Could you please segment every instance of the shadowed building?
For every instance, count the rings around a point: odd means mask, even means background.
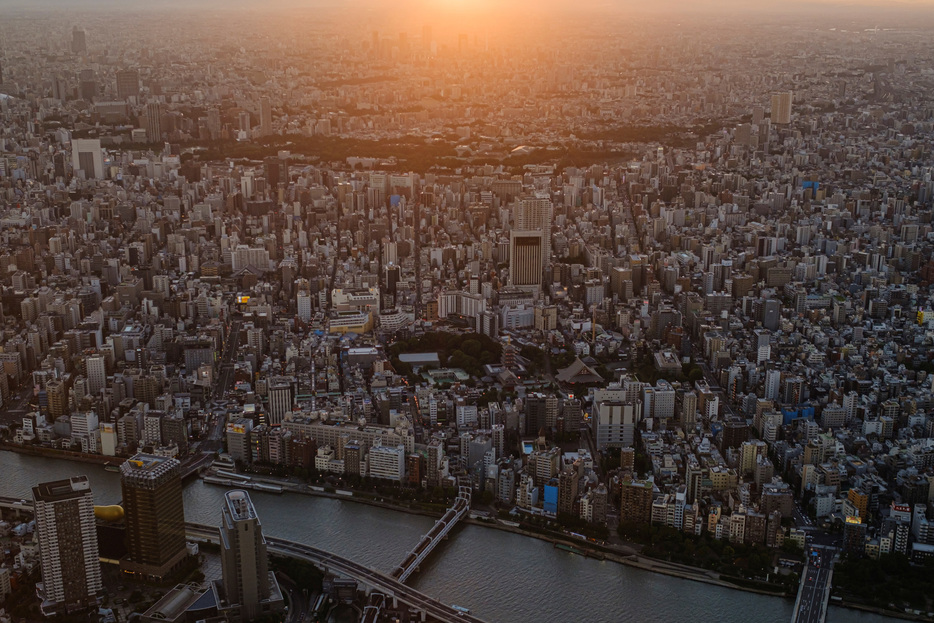
[[[127,556],[121,562],[121,569],[127,572],[158,579],[164,579],[180,566],[187,556],[180,464],[176,459],[142,454],[138,454],[121,465],[121,479],[126,528]]]
[[[232,620],[250,621],[280,611],[283,606],[283,597],[274,574],[269,572],[266,541],[262,531],[262,527],[248,492],[240,490],[226,492],[222,512],[222,524],[219,529],[222,566],[222,584],[214,584],[218,599],[218,609]]]
[[[98,604],[102,588],[102,582],[92,493],[86,475],[65,480],[42,483],[33,488],[37,539],[40,553],[41,583],[37,584],[37,594],[41,600],[40,609],[45,616],[76,611]]]

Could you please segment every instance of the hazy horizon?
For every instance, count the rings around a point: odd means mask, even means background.
[[[648,6],[637,0],[447,0],[402,0],[389,6],[381,0],[267,0],[263,2],[252,0],[167,0],[157,3],[140,0],[0,0],[0,9],[53,9],[68,11],[79,11],[118,7],[126,9],[154,11],[184,8],[196,10],[210,8],[273,10],[290,9],[335,9],[348,8],[383,9],[394,12],[414,9],[431,13],[443,13],[510,12],[514,10],[576,12],[631,12],[646,13],[676,11],[699,13],[725,11],[749,13],[763,12],[792,14],[802,10],[825,10],[844,11],[848,9],[889,11],[896,10],[920,10],[925,12],[934,10],[934,0],[794,0],[790,2],[767,0],[751,3],[741,0],[657,0]]]

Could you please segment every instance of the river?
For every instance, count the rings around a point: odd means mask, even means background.
[[[639,570],[611,562],[603,562],[555,550],[548,542],[470,524],[457,531],[410,580],[413,587],[446,603],[462,604],[490,623],[560,623],[571,622],[606,623],[707,620],[729,623],[789,623],[793,608],[793,601],[723,588]],[[432,526],[432,519],[340,500],[296,495],[278,495],[250,492],[267,534],[310,544],[388,573]],[[17,454],[0,450],[0,496],[31,498],[31,487],[37,483],[81,474],[88,475],[97,504],[112,504],[121,500],[119,474],[105,471],[102,466]],[[184,488],[185,515],[188,521],[219,525],[223,488],[195,480]],[[828,613],[828,623],[892,623],[895,619],[833,607]]]

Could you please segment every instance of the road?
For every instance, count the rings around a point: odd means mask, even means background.
[[[234,376],[234,360],[236,356],[239,345],[242,321],[234,318],[231,322],[228,336],[221,359],[217,378],[214,390],[214,396],[215,400],[223,398],[229,390]]]
[[[188,456],[182,462],[181,469],[183,479],[184,478],[204,467],[214,460],[216,453],[212,451],[203,450],[200,454]]]
[[[432,619],[445,623],[484,623],[474,616],[456,611],[450,607],[407,586],[385,574],[349,560],[311,546],[273,537],[266,535],[267,550],[272,553],[290,556],[311,562],[326,569],[330,572],[354,578],[362,583],[383,593],[389,597],[395,596],[399,600],[416,609],[423,611]],[[214,541],[218,538],[218,532],[216,527],[199,524],[186,523],[186,533],[189,538]]]
[[[217,377],[214,386],[213,397],[215,401],[222,400],[230,390],[235,374],[235,360],[239,346],[242,319],[232,319],[230,325],[229,332],[222,355],[218,363]],[[212,424],[207,436],[199,445],[199,449],[205,453],[214,453],[222,448],[222,440],[226,423],[225,418],[215,416],[212,416]]]
[[[830,583],[832,575],[833,560],[836,550],[832,548],[814,547],[808,549],[808,562],[800,585],[794,614],[791,623],[824,623],[828,604]]]
[[[302,623],[308,614],[308,601],[302,592],[290,578],[280,573],[277,576],[280,586],[288,595],[289,611],[285,623]]]

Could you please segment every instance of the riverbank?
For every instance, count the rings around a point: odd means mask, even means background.
[[[784,592],[774,592],[737,585],[720,579],[718,573],[700,568],[663,561],[639,555],[632,549],[630,554],[610,546],[597,547],[588,542],[560,538],[503,524],[496,520],[486,521],[475,519],[464,519],[465,523],[504,531],[556,544],[564,545],[588,554],[601,555],[605,560],[651,572],[747,592],[778,597],[789,597]]]
[[[604,560],[645,571],[719,587],[760,595],[794,600],[796,595],[735,584],[720,578],[720,574],[714,571],[665,561],[640,555],[632,548],[623,549],[611,546],[598,546],[592,543],[524,529],[520,527],[507,525],[496,519],[473,519],[465,517],[462,523],[506,532],[554,544],[561,544],[580,551],[585,555],[589,554],[600,555]],[[252,479],[283,485],[291,485],[282,493],[295,493],[340,500],[376,507],[386,510],[439,519],[444,512],[409,507],[395,503],[371,499],[354,492],[350,495],[315,490],[306,485],[299,485],[302,489],[294,489],[295,483],[291,483],[286,479],[270,476],[250,474]],[[844,601],[833,600],[830,605],[906,620],[931,621],[927,618]]]
[[[468,517],[463,519],[461,523],[493,529],[533,538],[554,544],[563,544],[588,554],[600,555],[605,560],[651,572],[756,594],[789,598],[795,597],[779,591],[770,591],[736,584],[720,579],[720,574],[713,571],[641,556],[632,547],[623,549],[611,546],[597,546],[591,542],[561,538],[557,535],[536,532],[504,524],[496,519],[472,519]],[[283,486],[283,493],[295,493],[341,500],[377,507],[387,510],[423,516],[437,519],[443,516],[443,511],[431,511],[363,497],[355,493],[350,496],[313,489],[307,485],[297,485],[279,477],[249,474],[253,480]]]
[[[792,600],[760,601],[766,597],[750,591],[733,593],[716,586],[705,588],[702,581],[686,585],[673,573],[663,573],[655,566],[643,570],[660,572],[655,576],[637,573],[636,564],[614,559],[620,566],[605,565],[581,556],[562,556],[541,541],[554,542],[556,535],[533,535],[539,542],[515,539],[505,526],[478,521],[476,525],[497,528],[503,532],[470,530],[444,547],[457,551],[457,564],[438,564],[416,581],[415,586],[457,603],[471,604],[465,589],[456,588],[461,584],[491,590],[489,619],[535,623],[535,617],[517,614],[517,607],[526,613],[546,611],[560,614],[564,620],[575,620],[580,611],[554,594],[554,586],[565,586],[566,573],[577,573],[588,586],[600,587],[599,598],[595,595],[590,607],[599,620],[614,620],[621,608],[637,614],[644,620],[674,620],[702,612],[731,623],[743,623],[730,604],[745,604],[753,611],[762,606],[773,611],[761,620],[782,623],[791,618]],[[391,569],[407,552],[405,543],[414,544],[429,528],[433,520],[399,518],[398,511],[435,518],[440,517],[440,507],[410,508],[383,499],[351,496],[349,491],[328,491],[307,492],[326,499],[316,503],[312,500],[257,492],[257,504],[268,510],[267,530],[270,534],[331,549],[343,556],[364,561],[378,569]],[[80,472],[81,466],[69,466],[69,462],[11,452],[0,452],[0,472],[7,471],[4,491],[15,498],[26,497],[35,483],[60,479]],[[227,488],[199,482],[185,485],[186,516],[191,521],[213,524]],[[528,578],[529,585],[502,586],[488,578],[491,567],[525,576],[525,564],[543,565],[549,575],[546,584]],[[120,476],[97,469],[85,468],[92,482],[96,496],[111,503],[120,500]],[[659,591],[661,601],[653,608],[618,591],[621,576],[641,591]],[[883,619],[869,612],[845,614],[839,601],[830,602],[836,618],[873,623],[894,623],[894,619]],[[364,544],[383,532],[407,537],[378,551]],[[661,597],[674,592],[692,596],[693,608],[684,608]],[[360,506],[334,504],[341,499],[357,502]],[[660,565],[670,571],[669,566],[649,560],[642,564]],[[393,555],[380,554],[383,549],[393,550]]]
[[[32,456],[39,456],[94,464],[105,465],[107,464],[118,465],[122,464],[126,459],[121,457],[98,455],[66,450],[55,449],[38,446],[27,446],[8,443],[4,442],[0,442],[0,451],[10,451],[16,453]]]
[[[843,600],[837,601],[831,599],[830,605],[838,606],[883,616],[912,621],[929,622],[934,619],[925,616],[891,610]]]

